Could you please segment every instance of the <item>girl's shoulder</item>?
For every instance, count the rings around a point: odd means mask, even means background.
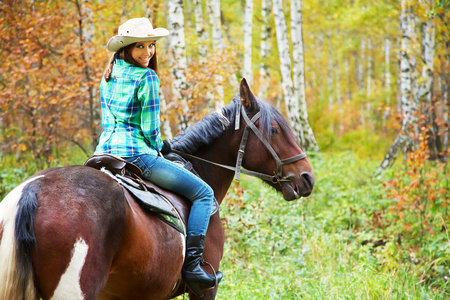
[[[113,70],[114,75],[122,75],[126,77],[129,77],[135,80],[146,80],[150,79],[153,80],[158,80],[158,77],[154,70],[133,65],[133,64],[128,63],[121,59],[117,59],[114,67]]]
[[[135,67],[140,69],[141,77],[142,75],[141,80],[142,80],[154,82],[159,82],[159,79],[155,71],[151,69],[147,68]]]

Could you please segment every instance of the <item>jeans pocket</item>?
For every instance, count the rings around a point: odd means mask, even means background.
[[[143,177],[149,180],[150,180],[151,173],[151,169],[144,163],[140,157],[137,157],[137,158],[131,161],[130,162],[134,164],[140,168],[143,174]]]

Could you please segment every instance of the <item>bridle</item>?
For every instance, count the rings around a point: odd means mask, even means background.
[[[261,117],[261,113],[259,112],[250,119],[247,115],[244,106],[239,103],[236,109],[235,126],[235,130],[239,130],[240,124],[240,117],[241,113],[246,124],[239,148],[235,167],[220,164],[176,150],[171,151],[183,157],[195,159],[203,161],[235,172],[235,179],[240,181],[240,175],[241,173],[259,178],[263,180],[269,181],[275,184],[283,182],[287,182],[291,181],[291,177],[282,177],[282,166],[306,158],[306,154],[302,153],[286,159],[281,160],[267,140],[255,125],[255,122]],[[277,166],[277,175],[269,175],[253,171],[242,169],[242,161],[244,156],[250,130],[252,130],[274,158]]]

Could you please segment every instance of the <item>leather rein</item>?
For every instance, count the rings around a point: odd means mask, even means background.
[[[172,149],[173,152],[183,157],[188,158],[195,159],[227,169],[235,172],[235,179],[240,181],[240,175],[241,173],[262,179],[274,183],[289,182],[291,177],[282,177],[282,166],[306,158],[306,154],[302,153],[286,159],[281,160],[267,140],[255,125],[254,123],[261,117],[261,113],[259,112],[250,119],[247,115],[244,107],[242,104],[238,104],[236,109],[235,130],[239,130],[240,124],[240,115],[242,114],[244,121],[245,119],[246,124],[239,148],[235,167],[230,166],[217,163],[176,150]],[[253,171],[242,169],[242,161],[244,156],[250,130],[252,130],[274,158],[277,166],[277,175],[270,175]]]

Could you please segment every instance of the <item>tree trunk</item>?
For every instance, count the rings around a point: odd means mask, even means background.
[[[386,103],[384,108],[383,109],[382,128],[383,132],[386,132],[386,121],[389,117],[391,113],[391,103],[390,98],[391,90],[390,85],[391,85],[390,62],[390,41],[388,37],[385,37],[383,45],[383,47],[385,62],[384,83],[385,85]]]
[[[169,140],[173,138],[173,136],[170,125],[170,122],[168,118],[161,118],[161,132],[165,139]],[[167,110],[167,106],[164,94],[161,88],[160,88],[159,92],[160,106],[161,115],[168,116]]]
[[[221,23],[221,19],[220,0],[207,0],[208,8],[210,12],[210,21],[212,29],[213,51],[216,53],[224,50],[225,47],[222,35]],[[216,100],[214,104],[216,110],[224,106],[224,92],[222,84],[217,84],[216,86],[217,94],[219,95],[219,99]],[[221,75],[214,75],[214,81],[219,83],[223,82],[223,79]]]
[[[348,51],[345,55],[344,61],[345,77],[346,82],[346,86],[345,90],[346,98],[351,101],[352,99],[352,88],[351,84],[352,82],[350,72],[350,61],[351,53],[349,52]],[[349,39],[349,35],[348,30],[345,30],[344,36],[347,41]]]
[[[346,83],[347,81],[346,88],[346,95],[348,100],[352,100],[351,91],[352,93],[351,83],[350,70],[350,66],[349,57],[347,54],[345,57],[344,63],[345,73]]]
[[[269,25],[269,18],[271,11],[270,0],[262,0],[261,16],[262,20],[261,19],[262,24],[261,35],[260,52],[261,60],[259,72],[260,76],[260,85],[258,95],[259,98],[266,98],[267,94],[269,82],[269,67],[267,63],[270,52],[270,32],[271,28]]]
[[[159,4],[148,1],[143,1],[144,16],[148,18],[155,28],[158,21],[156,19],[159,8]],[[162,117],[161,120],[161,132],[164,136],[165,139],[172,139],[173,137],[171,130],[170,121],[168,118]],[[167,116],[167,106],[164,94],[162,89],[160,87],[159,91],[159,95],[160,105],[161,114]]]
[[[357,76],[358,90],[361,91],[364,89],[364,69],[365,57],[365,53],[366,43],[365,38],[361,38],[360,52],[360,56],[357,67],[356,65],[357,71]]]
[[[384,50],[385,62],[385,83],[386,99],[386,103],[389,107],[390,103],[390,94],[391,92],[390,87],[391,83],[390,66],[390,41],[388,37],[386,37],[384,41],[383,50]]]
[[[245,79],[246,77],[247,82],[251,85],[253,84],[252,61],[252,29],[253,23],[252,25],[253,7],[253,0],[245,0],[244,19],[243,23],[244,41],[244,66],[243,75]]]
[[[443,151],[448,154],[449,145],[450,141],[450,87],[450,73],[446,72],[440,76],[441,78],[440,82],[442,86],[441,90],[442,90],[443,99],[444,105],[444,124],[447,124],[444,128],[443,137]],[[445,57],[445,66],[446,66],[445,70],[450,70],[450,41],[446,41],[446,49],[447,49]]]
[[[187,61],[185,51],[184,19],[183,13],[182,0],[169,0],[168,5],[169,3],[168,25],[171,35],[169,41],[169,49],[173,56],[173,60],[174,64],[172,68],[173,81],[172,86],[172,93],[173,97],[172,101],[176,101],[177,106],[181,107],[182,114],[180,116],[179,129],[181,130],[187,128],[189,119],[188,115],[189,111],[187,103],[189,96],[189,86],[186,80]]]
[[[306,100],[305,85],[305,76],[303,43],[302,28],[302,0],[291,0],[291,34],[293,46],[293,58],[294,62],[293,75],[293,82],[299,105],[299,110],[303,139],[301,142],[302,147],[307,150],[319,151],[319,148],[308,120],[308,116]]]
[[[210,12],[210,21],[212,28],[213,50],[215,52],[219,50],[223,50],[225,48],[223,39],[222,35],[221,24],[220,0],[208,0],[208,4]]]
[[[328,86],[329,98],[328,96],[330,110],[332,106],[334,101],[333,98],[333,94],[334,90],[333,85],[334,78],[333,69],[333,56],[334,56],[332,44],[332,36],[331,29],[328,29],[328,35],[327,33],[328,39],[328,77],[327,75],[328,81]]]
[[[425,123],[424,125],[427,129],[427,137],[430,159],[434,160],[442,156],[442,146],[438,131],[440,130],[435,120],[436,116],[435,106],[436,100],[433,99],[433,66],[435,47],[435,33],[434,16],[432,12],[434,8],[434,0],[428,0],[425,5],[427,5],[427,20],[422,23],[421,32],[422,30],[422,59],[423,63],[422,78],[419,85],[418,92],[419,101],[424,109],[422,110],[422,114],[425,118]]]
[[[291,76],[291,63],[289,50],[289,46],[287,38],[287,28],[284,15],[282,8],[281,0],[273,0],[273,8],[276,30],[277,41],[279,53],[281,76],[282,74],[282,83],[287,115],[294,132],[297,141],[302,145],[304,140],[299,111],[298,100],[295,94]]]
[[[146,0],[142,2],[143,6],[144,13],[144,17],[148,18],[150,20],[153,25],[155,28],[158,22],[157,15],[158,17],[158,11],[162,10],[161,9],[160,6],[163,4],[149,0]]]
[[[366,93],[367,101],[368,105],[370,105],[370,101],[368,101],[371,95],[371,84],[372,76],[372,58],[373,60],[372,51],[372,45],[371,40],[372,39],[368,38],[368,43],[367,48],[368,52],[367,59],[367,84]]]
[[[412,57],[410,44],[412,33],[412,14],[411,7],[406,4],[407,0],[402,0],[401,5],[401,15],[400,19],[402,40],[401,38],[400,65],[401,69],[400,78],[400,93],[402,117],[401,131],[383,160],[377,170],[378,172],[392,165],[397,157],[400,149],[406,150],[409,145],[411,145],[413,138],[410,136],[411,132],[411,125],[415,123],[415,119],[414,115],[415,111],[415,105],[411,98],[412,82],[412,73],[413,71],[411,61]]]
[[[440,41],[442,44],[443,52],[438,56],[443,65],[440,69],[439,76],[438,85],[440,89],[442,97],[443,114],[443,118],[444,126],[442,134],[443,138],[443,146],[444,159],[448,160],[450,139],[450,70],[450,37],[448,34]],[[440,18],[439,22],[442,24],[447,24],[446,28],[449,28],[450,21],[450,17],[447,11],[443,11],[436,16]]]
[[[194,0],[194,9],[196,21],[196,28],[199,46],[198,47],[199,61],[202,66],[205,63],[207,54],[208,44],[208,32],[204,27],[203,13],[202,8],[201,1],[199,0]]]
[[[94,35],[95,31],[93,22],[92,21],[92,15],[93,13],[89,6],[90,1],[86,0],[77,0],[76,4],[79,16],[78,31],[78,35],[80,43],[81,54],[81,58],[85,66],[84,74],[85,72],[86,84],[88,85],[89,109],[89,126],[88,126],[90,133],[90,150],[94,152],[98,142],[98,138],[97,129],[95,125],[99,121],[99,117],[96,111],[98,110],[95,104],[96,102],[97,93],[95,89],[91,84],[93,80],[91,74],[91,70],[89,62],[90,52],[93,50],[89,46],[94,39]]]

